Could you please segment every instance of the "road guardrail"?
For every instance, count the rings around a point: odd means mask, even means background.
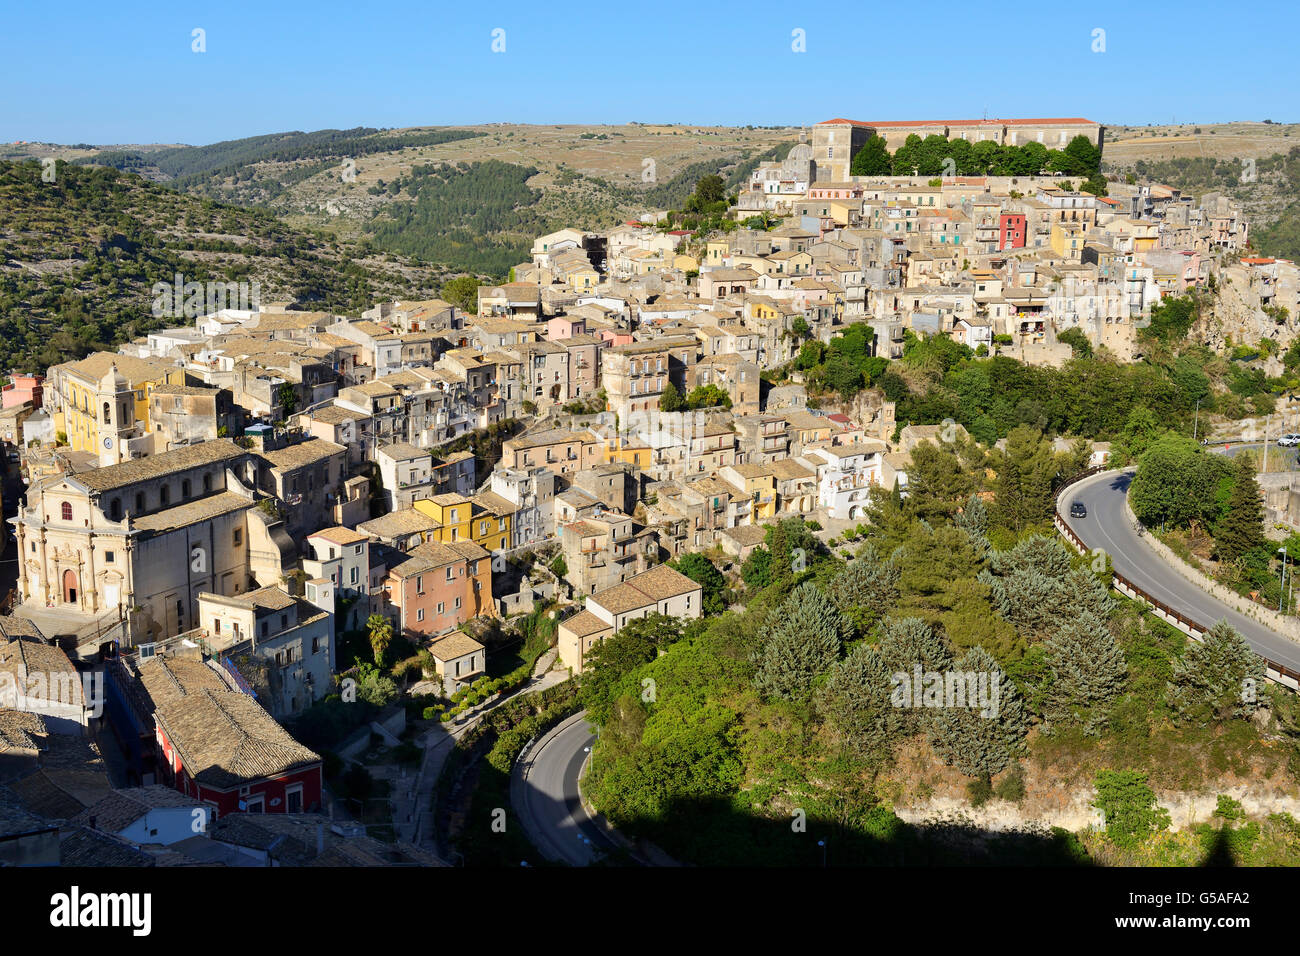
[[[1161,618],[1197,641],[1211,628],[1161,601],[1112,568],[1112,586],[1121,593],[1150,605]],[[1080,481],[1110,469],[1100,466],[1095,466],[1068,478],[1056,490],[1054,497],[1054,524],[1058,531],[1081,553],[1088,554],[1089,549],[1057,508],[1060,496],[1067,488]],[[1294,690],[1300,690],[1300,672],[1256,653],[1265,664],[1265,675],[1276,683]]]

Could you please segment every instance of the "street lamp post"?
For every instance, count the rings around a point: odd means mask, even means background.
[[[1281,592],[1279,598],[1279,612],[1282,612],[1286,589],[1287,555],[1285,546],[1278,548],[1278,553],[1282,554],[1282,569]]]

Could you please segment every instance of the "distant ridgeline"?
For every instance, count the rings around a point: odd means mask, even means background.
[[[390,135],[376,128],[359,127],[348,130],[323,130],[307,133],[298,131],[263,135],[200,146],[173,147],[149,152],[112,152],[77,160],[82,165],[106,165],[132,171],[155,166],[175,188],[199,192],[208,181],[239,177],[248,167],[261,163],[314,162],[313,173],[325,165],[379,152],[387,152],[409,147],[431,146],[481,136],[485,134],[467,130],[439,129]]]

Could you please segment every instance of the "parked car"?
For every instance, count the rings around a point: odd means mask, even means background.
[[[1291,447],[1300,445],[1300,434],[1296,433],[1288,433],[1281,436],[1277,439],[1277,445],[1284,447]]]
[[[1087,517],[1087,511],[1085,506],[1083,503],[1076,501],[1071,504],[1070,511],[1070,516],[1074,518],[1083,518]]]

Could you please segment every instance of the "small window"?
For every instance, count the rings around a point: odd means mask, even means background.
[[[440,615],[445,612],[445,602],[439,602],[437,606],[437,613]]]
[[[160,490],[160,502],[162,506],[166,506],[169,502],[170,496],[169,486],[163,485]]]
[[[423,608],[419,608],[417,611],[416,618],[417,622],[423,622],[425,613]]]
[[[115,563],[115,551],[105,551],[105,563]]]
[[[73,516],[72,510],[72,506],[70,502],[63,502],[61,506],[61,516],[63,521],[71,521]]]
[[[189,499],[191,492],[191,485],[190,480],[186,479],[182,481],[181,490],[182,499]]]
[[[242,544],[242,529],[236,527],[233,531],[233,546],[238,547]]]
[[[145,509],[145,497],[143,492],[138,492],[135,497],[135,507],[137,513],[142,513]]]
[[[212,476],[206,473],[203,477],[203,488],[204,492],[210,492],[212,489]]]

